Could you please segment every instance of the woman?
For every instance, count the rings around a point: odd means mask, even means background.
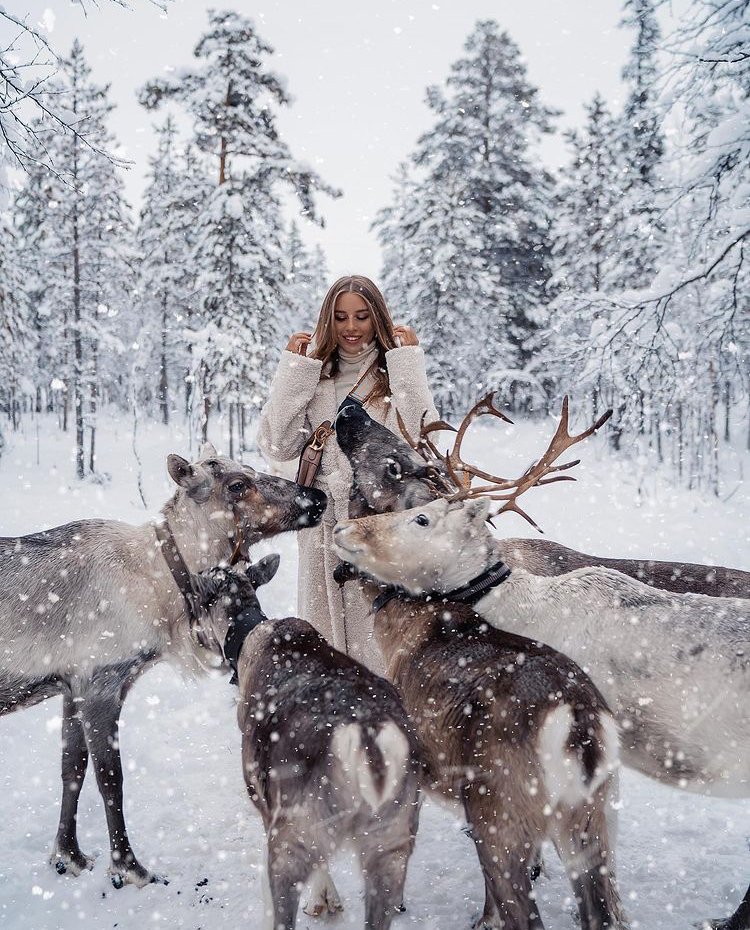
[[[325,420],[333,421],[340,403],[364,375],[356,396],[365,399],[365,408],[371,417],[398,434],[397,408],[410,433],[417,432],[425,409],[428,421],[438,418],[426,378],[424,356],[413,328],[394,325],[381,292],[369,278],[355,275],[341,278],[332,285],[324,299],[314,334],[300,332],[292,335],[282,356],[260,419],[258,445],[266,458],[278,461],[297,459],[308,436]],[[346,652],[376,672],[383,671],[383,662],[373,637],[369,603],[354,584],[341,587],[332,579],[338,560],[332,549],[332,531],[336,521],[347,518],[352,471],[333,434],[326,443],[315,484],[326,492],[330,502],[320,525],[299,534],[298,602],[300,615],[315,626],[336,649]]]

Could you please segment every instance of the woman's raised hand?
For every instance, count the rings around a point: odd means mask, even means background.
[[[305,332],[297,332],[291,336],[285,350],[305,356],[312,337],[312,334]]]
[[[394,326],[393,333],[396,340],[396,344],[402,347],[409,346],[415,346],[419,345],[419,341],[415,331],[411,326],[398,324],[398,325]]]

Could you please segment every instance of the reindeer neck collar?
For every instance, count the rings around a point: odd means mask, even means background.
[[[506,581],[511,574],[511,570],[501,559],[486,569],[479,575],[460,587],[448,592],[426,592],[418,596],[410,595],[398,586],[389,585],[374,601],[371,609],[376,613],[380,610],[395,597],[405,595],[410,598],[424,600],[431,602],[449,602],[466,604],[473,607],[488,591]]]
[[[161,551],[173,577],[185,601],[189,617],[193,620],[197,616],[196,605],[196,592],[192,582],[191,574],[181,554],[174,536],[168,522],[164,520],[155,524],[155,533],[161,545]]]
[[[225,658],[232,669],[233,673],[230,684],[238,684],[237,665],[246,638],[257,626],[268,619],[260,607],[253,605],[241,611],[237,618],[230,622],[223,648]]]

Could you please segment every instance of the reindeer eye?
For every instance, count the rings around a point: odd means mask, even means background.
[[[400,480],[402,475],[401,465],[396,461],[392,459],[388,459],[386,469],[389,476],[395,479]]]
[[[246,487],[244,481],[232,481],[227,487],[229,492],[235,495],[239,495],[243,493]]]
[[[419,514],[414,518],[414,522],[421,526],[429,526],[430,522],[429,518],[423,514]]]

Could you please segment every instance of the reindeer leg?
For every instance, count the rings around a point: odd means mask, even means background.
[[[93,868],[94,859],[84,854],[79,847],[77,836],[77,812],[80,794],[87,767],[89,755],[83,726],[77,711],[75,698],[71,692],[64,692],[63,698],[62,743],[62,799],[59,825],[53,849],[50,858],[50,862],[59,874],[79,875],[82,871]]]
[[[486,899],[482,916],[475,924],[476,930],[545,930],[534,899],[530,875],[530,861],[535,859],[536,847],[530,849],[527,841],[529,830],[511,821],[503,821],[489,791],[483,795],[467,787],[463,794],[464,807],[471,836],[474,841],[485,882]]]
[[[298,838],[294,825],[277,822],[268,833],[268,876],[272,901],[274,930],[294,930],[299,902],[301,888],[307,880],[313,867],[315,855]]]
[[[559,806],[557,811],[558,817],[551,818],[556,830],[555,842],[574,891],[580,913],[582,930],[623,930],[627,925],[611,867],[605,808],[606,790],[600,790],[594,799],[571,808]]]
[[[312,917],[318,917],[326,913],[332,915],[339,913],[344,909],[332,878],[328,869],[327,863],[324,862],[314,869],[312,880],[310,884],[308,899],[303,909],[304,913]]]
[[[119,718],[125,694],[131,681],[132,666],[126,670],[111,667],[96,672],[84,696],[82,711],[84,731],[98,785],[104,804],[110,841],[111,861],[109,872],[114,888],[122,888],[126,883],[141,887],[152,882],[168,883],[165,878],[150,872],[139,863],[131,847],[125,824],[123,809],[123,777],[118,734]]]
[[[369,831],[359,844],[360,863],[364,879],[365,897],[365,930],[389,930],[394,916],[403,910],[403,895],[408,863],[414,847],[416,827],[418,819],[418,803],[402,809],[397,822],[392,822],[387,829],[390,836],[386,837],[379,830]]]

